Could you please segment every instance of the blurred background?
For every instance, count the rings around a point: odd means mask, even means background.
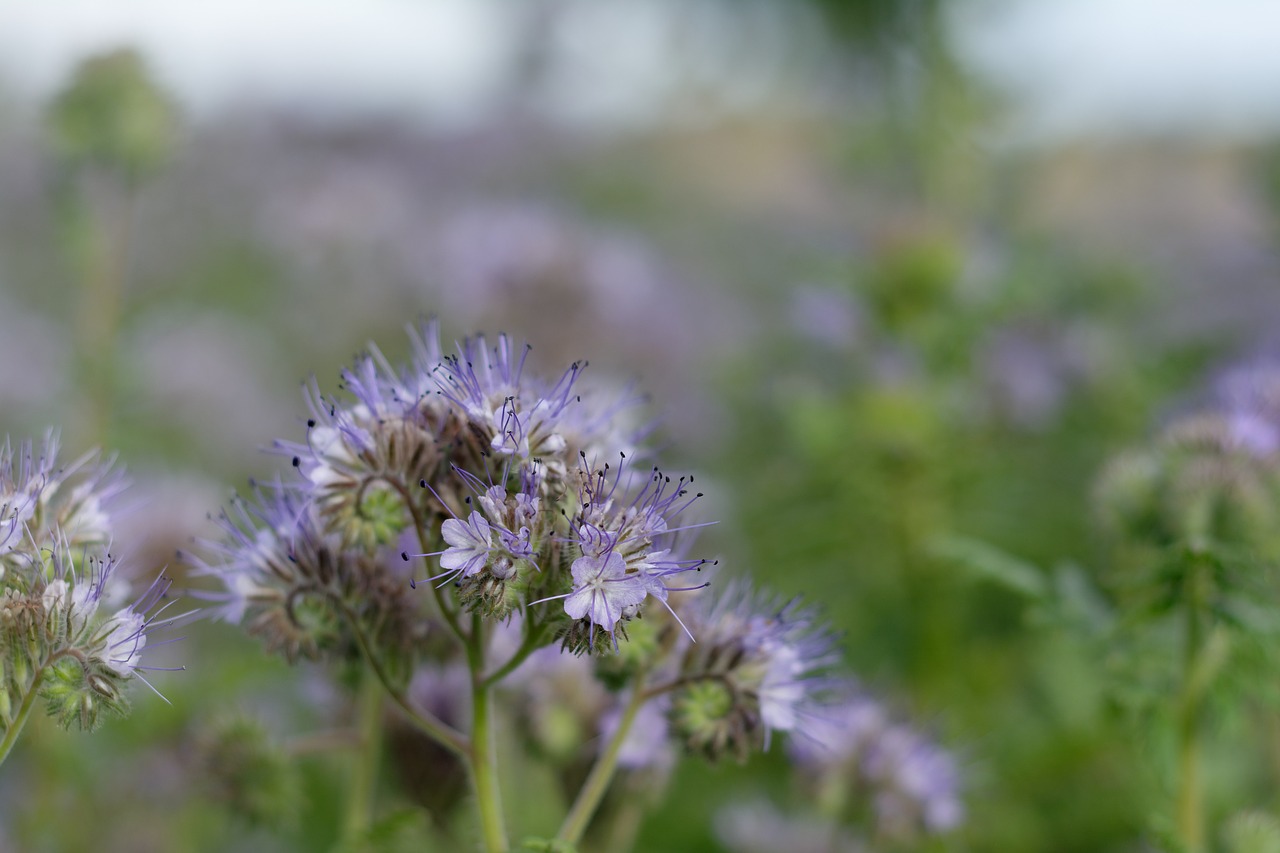
[[[1268,358],[1280,343],[1280,9],[1265,0],[901,0],[493,0],[169,3],[162,0],[8,0],[0,6],[0,432],[19,438],[57,426],[70,456],[97,445],[117,453],[135,481],[118,543],[141,578],[170,562],[237,488],[280,467],[260,447],[302,434],[304,379],[333,392],[340,368],[371,339],[395,361],[407,354],[406,321],[438,314],[447,340],[480,330],[526,337],[545,370],[585,357],[597,378],[634,383],[651,394],[667,466],[698,470],[721,523],[703,542],[728,567],[823,604],[858,679],[959,756],[968,818],[927,850],[1147,850],[1148,815],[1165,807],[1167,746],[1136,707],[1108,688],[1097,651],[1040,630],[1019,594],[956,568],[957,543],[988,543],[1049,577],[1108,585],[1090,497],[1102,464],[1193,403],[1229,365]],[[229,626],[196,624],[171,656],[189,670],[160,677],[169,706],[139,689],[133,715],[89,737],[34,724],[0,776],[0,848],[20,850],[320,850],[334,843],[341,761],[302,750],[299,818],[280,830],[229,819],[204,777],[201,732],[214,717],[247,707],[281,738],[324,728],[344,713],[344,698],[316,669],[287,668]],[[760,795],[789,809],[784,756],[777,750],[745,767],[684,764],[639,837],[640,850],[735,850],[713,815]],[[1221,720],[1210,810],[1277,809],[1280,745],[1273,705]],[[509,792],[517,832],[555,823]],[[386,809],[406,800],[387,770]]]

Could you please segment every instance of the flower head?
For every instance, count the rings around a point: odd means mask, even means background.
[[[830,684],[824,673],[836,660],[834,635],[795,599],[785,603],[752,590],[745,582],[734,582],[717,593],[700,595],[687,614],[689,629],[699,640],[687,648],[682,665],[682,680],[691,686],[675,694],[673,701],[675,722],[689,747],[714,757],[729,748],[742,759],[753,745],[767,748],[772,731],[805,734],[818,709],[821,695]]]
[[[105,545],[111,539],[108,507],[126,486],[123,475],[113,467],[112,460],[99,461],[97,452],[89,452],[64,465],[58,466],[59,438],[53,431],[47,433],[38,448],[30,441],[15,445],[7,438],[0,447],[0,570],[6,561],[35,559],[42,548],[52,548],[60,542],[79,547]]]
[[[248,628],[288,658],[317,657],[324,653],[355,654],[355,644],[348,619],[354,618],[389,648],[398,649],[411,645],[422,632],[409,593],[408,579],[393,572],[389,556],[346,544],[338,533],[326,533],[319,511],[304,491],[277,482],[256,486],[250,499],[237,498],[217,519],[223,534],[220,539],[202,541],[200,551],[210,556],[183,554],[198,575],[214,578],[222,588],[191,593],[216,603],[212,615],[231,622],[247,621]]]
[[[579,469],[578,513],[572,520],[568,542],[579,555],[571,565],[572,591],[557,598],[565,598],[564,610],[572,619],[584,623],[580,631],[587,647],[593,646],[597,630],[612,637],[622,622],[639,616],[642,603],[651,596],[667,607],[669,576],[701,569],[709,561],[682,557],[683,533],[704,526],[700,524],[680,525],[676,519],[702,495],[688,493],[692,477],[673,480],[655,468],[638,473],[624,453],[617,468],[608,463],[592,471],[583,452]],[[676,589],[697,589],[706,584]]]
[[[144,672],[175,668],[154,666],[146,654],[150,637],[192,614],[171,615],[170,579],[161,575],[128,606],[118,606],[128,596],[128,583],[119,577],[117,558],[74,546],[65,539],[39,553],[40,558],[24,560],[3,578],[4,595],[0,602],[0,647],[7,656],[2,688],[17,696],[38,688],[50,714],[66,725],[89,729],[96,726],[103,710],[122,714],[128,706],[124,688],[135,677],[153,689]],[[27,673],[42,670],[45,678],[39,685],[24,681]],[[170,641],[151,644],[151,650]]]

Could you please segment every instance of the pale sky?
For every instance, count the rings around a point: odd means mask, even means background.
[[[524,0],[225,0],[213,4],[166,0],[0,0],[0,83],[20,100],[40,101],[60,85],[81,55],[123,44],[137,45],[194,118],[243,98],[268,104],[285,102],[338,111],[387,112],[447,125],[479,119],[495,108],[508,80],[519,41],[520,11],[538,7]],[[1280,0],[964,0],[951,6],[956,47],[966,64],[1013,105],[1007,135],[1029,140],[1086,134],[1168,133],[1248,136],[1280,132]],[[725,44],[715,17],[698,10],[731,8],[733,3],[708,6],[683,0],[554,0],[561,13],[551,42],[560,62],[541,107],[562,118],[607,124],[655,119],[667,104],[698,83],[755,97],[769,97],[769,53],[782,43]]]
[[[967,63],[984,80],[1013,99],[1017,132],[1030,138],[1098,134],[1155,133],[1250,136],[1280,132],[1280,3],[1275,0],[975,0],[955,5],[956,45]]]
[[[387,112],[436,124],[466,123],[498,107],[511,77],[526,23],[539,8],[556,10],[548,41],[557,61],[542,85],[538,107],[559,119],[606,124],[654,119],[693,82],[717,89],[726,99],[759,97],[768,62],[752,41],[740,45],[748,62],[734,65],[739,56],[726,43],[722,16],[731,3],[707,4],[702,15],[682,0],[556,0],[540,3],[504,0],[224,0],[212,4],[169,0],[0,0],[0,82],[22,101],[42,101],[62,84],[80,56],[126,44],[141,49],[161,83],[177,94],[188,114],[198,119],[242,98],[264,104],[289,103],[342,112]]]

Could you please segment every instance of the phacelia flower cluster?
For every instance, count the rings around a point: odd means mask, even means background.
[[[125,486],[119,470],[90,453],[62,466],[57,463],[58,439],[51,433],[39,444],[5,442],[0,448],[0,662],[4,666],[0,686],[0,723],[7,745],[24,723],[33,691],[61,724],[90,730],[97,725],[104,710],[122,714],[127,708],[126,687],[134,677],[149,685],[144,672],[159,668],[147,663],[154,633],[183,617],[171,615],[170,579],[159,576],[139,595],[131,599],[128,582],[119,576],[117,558],[107,551],[111,538],[111,504]]]
[[[675,577],[701,568],[706,561],[683,554],[690,508],[700,496],[691,490],[692,478],[672,478],[641,458],[640,430],[631,420],[634,398],[596,394],[582,381],[586,363],[575,363],[554,379],[537,378],[529,365],[530,350],[506,336],[468,338],[447,354],[441,344],[434,321],[411,329],[412,357],[407,365],[395,366],[374,346],[341,375],[344,394],[330,398],[312,382],[305,391],[310,412],[305,439],[275,444],[301,474],[295,482],[258,490],[254,500],[236,505],[220,519],[225,535],[192,562],[221,581],[219,613],[233,622],[243,620],[291,656],[414,636],[411,615],[425,598],[447,619],[459,610],[502,621],[521,611],[573,652],[614,649],[626,636],[626,625],[654,606],[666,608],[668,591],[697,585]]]

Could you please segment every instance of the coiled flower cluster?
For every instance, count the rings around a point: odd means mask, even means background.
[[[575,652],[607,650],[626,638],[626,625],[654,604],[665,606],[675,575],[700,569],[706,561],[683,554],[683,516],[699,495],[690,493],[692,478],[673,478],[637,461],[639,430],[623,427],[634,399],[601,399],[580,387],[585,364],[573,363],[556,381],[541,381],[526,372],[529,349],[502,335],[492,345],[481,337],[467,339],[445,356],[433,321],[412,329],[413,357],[408,365],[396,368],[373,346],[342,374],[343,400],[323,395],[313,381],[305,391],[310,410],[305,441],[275,444],[301,474],[296,483],[261,486],[219,518],[225,535],[194,560],[201,570],[222,579],[219,613],[231,621],[249,620],[250,627],[290,657],[368,642],[414,641],[411,614],[422,596],[418,581],[435,590],[446,620],[464,611],[499,621],[525,610],[548,642],[555,637]],[[426,571],[395,568],[396,561],[425,560]]]

